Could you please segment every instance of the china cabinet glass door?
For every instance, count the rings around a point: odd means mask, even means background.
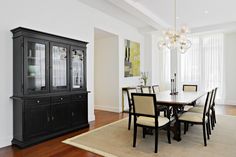
[[[55,43],[51,45],[51,82],[52,90],[55,91],[62,91],[67,90],[69,89],[68,80],[68,49],[69,49],[67,45],[57,44],[56,45]]]
[[[48,46],[48,42],[40,41],[41,40],[32,39],[28,38],[30,39],[24,39],[26,40],[25,45],[25,65],[24,67],[25,75],[24,90],[26,94],[39,93],[43,93],[48,91],[48,70],[47,65],[48,65],[46,56],[48,53],[49,48]]]
[[[85,50],[81,49],[82,48],[71,47],[71,78],[72,90],[75,90],[84,89],[86,84],[85,79],[85,58],[86,60],[85,54]]]

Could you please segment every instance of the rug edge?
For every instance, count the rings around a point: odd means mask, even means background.
[[[91,130],[81,134],[67,139],[63,141],[62,142],[70,140],[72,140],[81,136],[83,136],[96,131],[102,129],[111,125],[113,125],[120,122],[125,120],[129,118],[124,118],[119,120],[105,125]]]
[[[87,146],[80,144],[78,144],[74,142],[72,142],[68,140],[65,140],[61,142],[65,144],[66,144],[79,148],[93,153],[104,156],[105,157],[118,157],[114,155],[106,152],[104,151],[100,151],[102,150],[97,149]]]

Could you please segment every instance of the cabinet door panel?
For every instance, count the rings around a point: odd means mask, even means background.
[[[67,128],[69,125],[69,104],[67,103],[56,103],[58,104],[53,104],[51,110],[51,130],[54,131],[61,130]]]
[[[88,123],[87,114],[88,116],[87,111],[88,113],[87,106],[87,101],[72,101],[70,110],[71,114],[71,120],[72,126],[76,126],[82,124]]]
[[[50,50],[51,54],[50,52],[51,61],[50,59],[51,65],[51,87],[52,91],[64,91],[69,90],[69,82],[68,78],[69,64],[69,48],[67,45],[55,43],[51,43]]]
[[[25,138],[32,138],[38,136],[45,135],[49,133],[49,129],[50,113],[50,105],[31,105],[28,107],[26,107],[25,112]]]
[[[49,84],[48,79],[49,81],[48,66],[48,61],[49,43],[45,41],[36,39],[29,38],[25,38],[24,45],[25,48],[24,53],[24,93],[26,94],[45,93],[49,91],[49,87],[48,86]]]
[[[83,48],[72,46],[70,51],[71,65],[70,63],[71,69],[70,73],[71,81],[71,86],[72,90],[77,90],[86,89],[86,63],[86,56],[85,51],[87,51]]]

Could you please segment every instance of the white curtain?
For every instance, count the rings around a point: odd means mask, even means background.
[[[180,57],[180,65],[181,83],[184,84],[197,84],[200,90],[207,90],[211,89],[215,87],[218,87],[218,91],[217,96],[218,99],[223,99],[223,49],[224,37],[222,33],[215,33],[213,34],[207,34],[201,35],[197,34],[190,36],[190,41],[191,39],[192,44],[191,48],[184,54],[183,53]]]
[[[161,53],[162,59],[161,78],[161,82],[160,84],[161,90],[166,90],[170,88],[170,80],[171,70],[171,66],[170,61],[171,63],[171,57],[170,50],[166,48],[162,50]]]

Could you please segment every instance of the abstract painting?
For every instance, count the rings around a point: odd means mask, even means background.
[[[125,40],[125,52],[124,67],[125,67],[124,71],[124,75],[125,77],[129,77],[140,76],[140,43],[134,42],[129,40]]]

